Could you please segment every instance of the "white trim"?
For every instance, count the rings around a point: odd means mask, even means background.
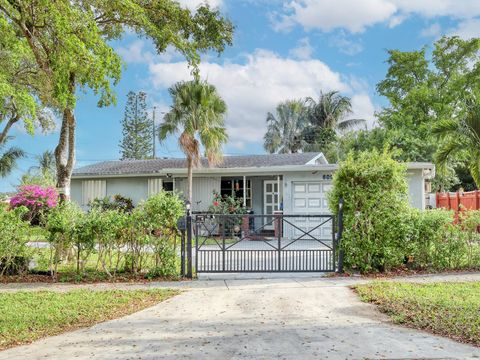
[[[319,165],[293,165],[283,166],[261,167],[224,168],[196,168],[193,176],[195,177],[218,174],[220,175],[224,174],[228,176],[240,176],[244,174],[254,174],[259,176],[264,175],[274,175],[295,172],[334,171],[338,168],[338,164],[323,164]],[[72,179],[78,180],[83,179],[104,178],[116,178],[149,177],[155,177],[153,176],[164,177],[168,173],[179,176],[186,176],[187,172],[187,169],[172,168],[167,168],[157,173],[142,173],[120,174],[77,175],[73,175]],[[435,165],[431,163],[407,163],[407,169],[427,169],[435,170]]]
[[[243,179],[243,207],[246,208],[246,192],[247,186],[246,177],[244,174]],[[254,199],[251,199],[251,203],[253,200]]]
[[[272,215],[280,208],[276,208],[277,205],[278,207],[278,200],[276,205],[275,203],[275,195],[276,193],[279,200],[280,196],[280,187],[278,187],[278,183],[277,180],[263,180],[263,213],[267,215],[267,206],[271,206],[272,208]],[[268,183],[272,185],[272,191],[267,193],[267,187]],[[271,225],[267,225],[263,228],[268,229],[273,229],[273,224],[269,224]],[[272,202],[267,202],[267,195],[271,195],[272,197]],[[268,218],[264,218],[264,221],[271,221],[271,219],[267,217]],[[275,184],[277,184],[277,192],[274,191]]]
[[[328,161],[322,152],[320,152],[320,153],[306,163],[305,165],[318,165],[320,164],[325,165],[330,163]],[[319,162],[317,161],[320,160]]]
[[[277,211],[280,210],[280,201],[281,203],[280,194],[281,187],[280,184],[280,175],[277,175],[277,187],[278,191],[277,202]]]
[[[269,175],[277,175],[278,173],[282,174],[286,172],[300,172],[305,171],[309,172],[318,171],[331,171],[337,169],[339,165],[333,164],[326,165],[294,165],[286,166],[264,167],[253,167],[231,168],[201,168],[195,169],[193,177],[212,174],[217,174],[229,176],[240,176],[244,174]],[[107,174],[89,175],[85,174],[81,175],[73,175],[72,179],[86,179],[98,177],[102,178],[143,177],[164,176],[168,173],[182,177],[186,177],[187,169],[170,168],[162,169],[162,172],[154,173],[142,173],[120,174]]]

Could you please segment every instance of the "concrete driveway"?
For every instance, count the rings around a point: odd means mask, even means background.
[[[307,276],[290,278],[217,280],[202,280],[191,283],[178,283],[174,286],[188,288],[185,292],[156,306],[124,318],[97,325],[91,328],[77,331],[39,341],[33,344],[0,352],[0,359],[221,359],[430,359],[469,359],[480,358],[480,349],[428,334],[393,325],[371,305],[361,303],[348,287],[354,280],[312,278]],[[121,287],[136,288],[145,286],[118,285]],[[61,286],[54,289],[69,290]],[[159,283],[149,286],[165,286]]]

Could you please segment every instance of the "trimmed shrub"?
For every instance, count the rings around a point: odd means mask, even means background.
[[[164,276],[172,276],[177,273],[177,268],[178,258],[176,250],[177,246],[176,242],[178,233],[177,224],[179,218],[185,214],[185,210],[184,203],[177,194],[164,191],[160,191],[159,193],[151,197],[139,206],[138,210],[141,214],[140,217],[144,218],[145,226],[150,232],[149,244],[154,254],[154,273]]]
[[[185,208],[184,203],[177,194],[168,192],[162,190],[158,193],[139,205],[139,211],[143,212],[148,224],[146,225],[154,231],[161,232],[156,235],[161,235],[170,236],[177,231],[177,222],[179,218],[185,214]]]
[[[447,244],[451,243],[453,239],[457,238],[457,229],[454,224],[454,215],[453,211],[439,209],[424,211],[411,208],[410,213],[411,232],[406,245],[406,251],[408,255],[408,261],[417,267],[424,268],[446,268],[445,263],[448,257],[448,249],[450,248]]]
[[[75,256],[73,248],[78,231],[77,226],[81,221],[83,214],[82,210],[73,202],[65,201],[50,210],[45,218],[45,227],[49,234],[48,239],[51,247],[50,264],[50,270],[52,277],[56,278],[58,266],[61,261],[67,261]]]
[[[10,206],[13,208],[24,206],[28,209],[24,216],[32,225],[38,225],[40,222],[40,217],[49,210],[57,206],[58,194],[55,188],[51,187],[42,187],[38,185],[25,185],[20,187],[18,193],[10,199]]]
[[[462,211],[459,215],[458,222],[455,224],[454,212],[442,209],[429,210],[421,211],[417,209],[411,209],[411,215],[410,219],[412,226],[410,236],[407,243],[407,253],[413,265],[418,268],[424,268],[438,270],[453,269],[478,268],[480,265],[480,235],[478,231],[480,224],[480,211]]]
[[[9,210],[4,207],[0,207],[0,275],[8,274],[12,275],[27,271],[29,261],[31,256],[31,252],[27,245],[30,233],[30,224],[24,220],[25,215],[29,210],[25,207],[19,207]]]
[[[50,211],[45,221],[45,226],[49,234],[49,240],[51,247],[50,267],[52,276],[56,277],[59,263],[76,263],[77,273],[84,272],[86,263],[93,253],[97,255],[95,268],[113,278],[120,272],[139,273],[148,273],[148,277],[159,276],[175,276],[178,271],[178,258],[176,249],[177,227],[177,221],[184,213],[183,201],[176,195],[162,191],[141,204],[130,212],[114,209],[107,209],[100,207],[94,207],[87,213],[82,212],[77,206],[69,202],[63,203]]]
[[[405,258],[404,250],[406,241],[410,232],[408,194],[406,178],[406,167],[392,159],[391,154],[385,151],[379,152],[374,150],[370,152],[362,152],[355,155],[351,152],[340,165],[333,178],[333,189],[329,194],[329,204],[332,211],[338,214],[338,205],[340,198],[344,198],[344,229],[342,241],[342,246],[345,251],[344,264],[346,268],[363,272],[382,271],[401,265]]]
[[[90,204],[90,208],[102,211],[113,210],[124,212],[130,212],[134,209],[133,200],[130,198],[117,194],[116,196],[115,194],[111,200],[108,196],[102,199],[97,199],[93,200]]]
[[[363,272],[383,271],[401,266],[405,263],[412,267],[437,270],[475,268],[480,267],[480,211],[461,211],[456,224],[453,211],[440,209],[420,211],[408,205],[405,166],[393,160],[388,152],[373,151],[368,153],[350,154],[334,175],[333,183],[334,187],[329,196],[329,204],[334,213],[338,213],[338,200],[344,198],[344,231],[341,245],[345,253],[344,264],[346,269]]]

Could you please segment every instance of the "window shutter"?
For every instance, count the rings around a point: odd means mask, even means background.
[[[106,195],[106,180],[86,180],[82,182],[82,205],[87,205],[91,202],[96,199],[103,199]]]
[[[159,193],[162,189],[162,179],[158,178],[150,178],[152,179],[148,179],[148,197],[154,196],[155,195]]]

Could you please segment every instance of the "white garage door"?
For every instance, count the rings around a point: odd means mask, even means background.
[[[293,182],[292,185],[293,190],[292,193],[292,205],[293,214],[298,215],[308,215],[329,214],[330,212],[328,207],[327,194],[330,190],[332,186],[330,183],[315,181],[310,181],[308,182]],[[319,228],[315,228],[323,221],[321,218],[305,218],[299,217],[295,219],[295,225],[304,231],[311,231],[311,235],[315,237],[318,236],[325,238],[331,237],[331,223],[329,222]],[[294,236],[302,236],[302,231],[294,228]],[[309,237],[305,235],[304,239],[308,239]]]

